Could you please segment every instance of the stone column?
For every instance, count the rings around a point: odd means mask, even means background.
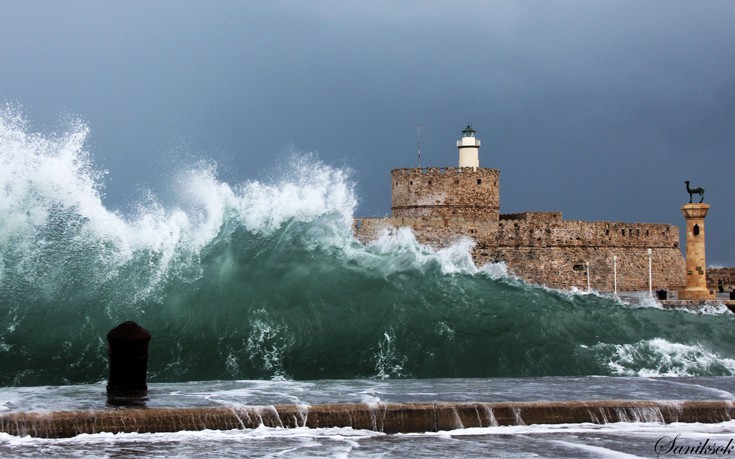
[[[705,240],[705,233],[704,220],[710,207],[710,204],[698,203],[685,204],[681,209],[686,220],[686,288],[678,293],[679,299],[688,300],[712,299],[713,297],[707,288],[706,279]]]

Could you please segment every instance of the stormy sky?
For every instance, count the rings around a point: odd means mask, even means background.
[[[735,1],[383,1],[125,1],[4,1],[0,17],[0,102],[18,104],[38,130],[57,130],[67,116],[81,117],[92,129],[88,147],[98,168],[110,170],[105,182],[105,200],[111,208],[125,209],[140,187],[159,187],[173,164],[202,157],[217,161],[221,178],[231,183],[258,178],[288,158],[287,151],[315,152],[325,163],[352,169],[359,196],[358,216],[380,216],[390,213],[390,168],[416,166],[416,125],[421,124],[422,165],[453,166],[457,163],[456,139],[469,121],[482,141],[481,166],[501,169],[501,212],[561,211],[567,219],[670,223],[683,226],[680,206],[688,200],[683,180],[705,187],[711,210],[707,220],[707,253],[709,265],[735,266],[735,204]]]

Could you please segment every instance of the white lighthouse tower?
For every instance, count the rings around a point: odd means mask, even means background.
[[[462,168],[470,167],[474,170],[479,168],[479,155],[480,141],[474,137],[475,132],[470,125],[466,125],[468,126],[462,131],[463,137],[457,141],[457,145],[459,152],[459,167]]]

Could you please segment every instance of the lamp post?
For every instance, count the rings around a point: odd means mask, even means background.
[[[587,281],[587,290],[588,292],[591,290],[590,283],[590,276],[589,267],[589,263],[588,261],[584,263],[586,263]]]
[[[649,290],[649,295],[652,296],[652,249],[648,247],[647,251],[648,259],[648,274],[649,280],[648,278]]]
[[[614,269],[614,294],[617,295],[617,255],[615,255],[614,257],[613,255]]]

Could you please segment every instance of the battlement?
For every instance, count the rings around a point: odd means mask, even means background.
[[[500,220],[516,220],[545,222],[552,221],[561,221],[563,220],[561,212],[523,212],[519,213],[503,214],[499,216]]]
[[[462,168],[458,167],[427,167],[425,168],[399,168],[391,170],[391,174],[393,178],[404,176],[423,176],[427,177],[448,175],[455,174],[471,175],[474,177],[493,177],[499,173],[499,171],[495,169],[485,168],[476,168],[466,167]]]

